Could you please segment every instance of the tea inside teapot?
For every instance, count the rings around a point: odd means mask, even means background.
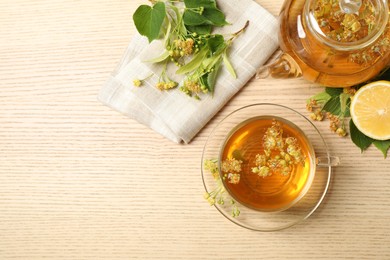
[[[282,53],[278,59],[266,67],[259,68],[258,77],[264,77],[268,75],[278,78],[286,78],[302,76],[307,80],[331,87],[347,87],[364,82],[374,77],[390,65],[390,35],[389,4],[387,0],[317,0],[313,1],[295,0],[287,0],[282,7],[279,19],[280,24],[279,39]]]

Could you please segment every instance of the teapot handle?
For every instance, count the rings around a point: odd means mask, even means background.
[[[275,53],[276,59],[275,59],[264,65],[259,68],[256,74],[256,78],[260,79],[264,79],[270,76],[274,78],[294,78],[302,76],[302,70],[293,58],[289,54],[285,53],[279,48]]]

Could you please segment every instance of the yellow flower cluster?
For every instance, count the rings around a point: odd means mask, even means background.
[[[310,114],[310,118],[315,121],[320,121],[324,120],[325,117],[330,120],[330,127],[331,131],[337,134],[341,137],[343,137],[347,135],[347,133],[343,123],[341,121],[344,119],[339,117],[328,112],[326,113],[323,112],[321,107],[318,104],[316,100],[312,99],[306,106],[307,110],[311,112]],[[342,93],[349,94],[352,98],[355,93],[356,93],[356,89],[351,87],[352,88],[344,88]]]
[[[201,98],[197,95],[201,92],[206,93],[204,94],[208,93],[208,90],[206,86],[200,84],[199,80],[193,81],[195,80],[187,80],[183,83],[185,84],[179,89],[183,92],[189,96],[191,96],[194,94],[195,94],[195,98],[199,99]]]
[[[142,81],[138,79],[134,79],[136,80],[133,80],[133,85],[137,87],[143,86],[142,85]]]
[[[242,169],[242,163],[244,163],[240,160],[234,159],[236,158],[230,158],[232,159],[227,159],[222,162],[222,171],[225,172],[240,172]]]
[[[182,57],[190,55],[193,53],[194,45],[194,41],[192,38],[188,38],[185,40],[179,40],[181,39],[174,40],[173,45],[174,48],[170,51],[170,56],[177,58],[178,57]]]
[[[184,82],[184,87],[193,93],[200,93],[201,91],[201,87],[199,83],[199,82],[187,80],[187,81]]]
[[[318,104],[316,100],[312,99],[311,99],[309,103],[306,106],[307,110],[311,112],[310,117],[313,120],[318,121],[322,121],[324,118],[324,114]]]
[[[177,87],[178,85],[178,83],[173,81],[168,81],[170,82],[159,82],[156,84],[156,88],[158,88],[160,90],[169,90]]]
[[[214,179],[218,179],[220,177],[219,174],[217,160],[205,160],[204,164],[204,168],[207,170],[212,173]]]
[[[204,192],[204,199],[208,201],[211,206],[216,204],[223,205],[225,204],[224,196],[226,192],[218,169],[218,159],[212,159],[210,160],[205,160],[204,165],[205,170],[207,170],[211,172],[216,182],[216,188],[209,192]],[[235,170],[241,170],[241,166],[242,162],[235,159],[226,160],[224,165],[224,169]],[[235,184],[239,183],[240,179],[240,173],[230,173],[225,175],[224,179],[227,177],[230,183]],[[240,215],[240,211],[237,206],[235,201],[230,198],[230,202],[232,211],[231,213],[233,217],[237,217]]]
[[[222,170],[225,174],[224,173],[224,177],[228,179],[228,182],[234,184],[238,184],[240,181],[240,173],[242,170],[242,164],[243,162],[234,158],[230,158],[232,159],[227,159],[222,162],[222,167],[221,165]]]
[[[285,176],[291,173],[293,165],[302,164],[304,165],[305,161],[305,157],[302,152],[301,148],[296,138],[292,137],[283,138],[283,130],[280,123],[274,120],[272,126],[268,128],[263,138],[263,153],[256,155],[255,160],[255,167],[252,167],[252,172],[262,177],[270,176],[274,173],[279,173]]]
[[[337,134],[341,137],[343,137],[347,135],[345,128],[342,126],[340,126],[340,119],[339,117],[332,114],[328,112],[326,115],[328,117],[326,118],[330,120],[330,127],[331,131]]]

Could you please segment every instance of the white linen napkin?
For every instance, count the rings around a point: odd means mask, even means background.
[[[98,99],[108,106],[144,124],[174,142],[178,143],[183,142],[188,143],[202,128],[246,83],[256,72],[259,67],[266,62],[278,46],[277,32],[278,30],[277,19],[253,0],[232,0],[228,1],[219,1],[219,7],[226,15],[226,20],[233,25],[223,26],[217,33],[228,34],[233,33],[239,30],[245,25],[246,21],[250,22],[249,26],[239,37],[235,39],[230,49],[229,56],[237,75],[237,79],[233,78],[223,66],[220,71],[216,82],[214,95],[202,95],[200,101],[189,97],[177,89],[166,91],[160,91],[155,87],[161,72],[161,67],[155,64],[144,62],[160,55],[163,51],[163,45],[161,41],[153,41],[150,45],[146,38],[139,35],[134,36],[117,68],[112,74],[104,85],[99,94]],[[148,78],[141,87],[133,87],[133,80],[145,78],[153,74],[153,76]],[[175,75],[174,70],[168,75],[178,82],[182,83],[183,78]]]

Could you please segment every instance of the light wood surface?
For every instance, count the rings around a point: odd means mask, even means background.
[[[203,187],[200,172],[200,158],[206,138],[220,119],[235,109],[252,103],[267,102],[284,104],[306,114],[304,101],[322,88],[301,80],[253,80],[219,112],[189,145],[180,145],[169,142],[144,126],[100,104],[96,98],[98,91],[116,65],[135,31],[131,16],[137,6],[148,1],[66,0],[0,0],[0,259],[131,259],[136,258],[195,259],[324,259],[390,259],[390,159],[384,160],[380,152],[373,148],[362,154],[348,138],[342,139],[329,132],[327,122],[317,123],[328,143],[332,154],[341,158],[342,165],[335,169],[329,194],[319,210],[301,224],[280,232],[262,233],[246,230],[229,222],[213,207],[203,200]],[[264,7],[276,16],[283,1],[258,0]]]

